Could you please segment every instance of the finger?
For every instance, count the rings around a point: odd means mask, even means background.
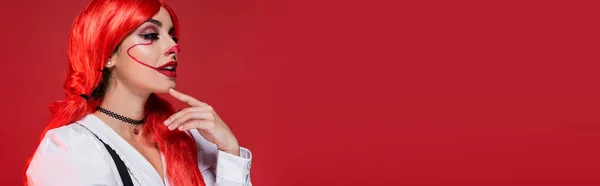
[[[215,123],[211,121],[205,120],[193,120],[195,121],[190,121],[182,124],[182,125],[178,127],[178,130],[183,131],[193,129],[197,129],[200,131],[209,131],[213,129],[215,125]]]
[[[170,95],[171,95],[177,99],[191,106],[193,106],[197,107],[207,105],[207,104],[196,99],[188,95],[182,93],[172,88],[170,88],[169,91]]]
[[[194,110],[199,107],[188,107],[190,108],[181,109],[175,113],[173,114],[163,122],[164,124],[164,125],[168,126],[173,120],[179,117],[192,110]]]
[[[189,107],[181,110],[172,115],[164,121],[164,124],[167,126],[171,124],[172,122],[173,121],[179,117],[189,112],[213,112],[213,110],[211,106],[207,105],[206,106],[200,107]]]
[[[200,120],[213,121],[214,119],[213,120],[214,117],[212,113],[204,112],[190,112],[183,115],[172,122],[168,127],[171,130],[177,128],[182,125],[189,121]]]
[[[171,122],[172,123],[168,125],[168,127],[170,130],[174,129],[187,122],[194,120],[212,120],[213,116],[211,113],[207,112],[189,112],[185,114],[184,114]]]

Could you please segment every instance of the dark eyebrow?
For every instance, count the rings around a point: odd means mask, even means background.
[[[155,19],[150,19],[144,22],[149,22],[154,24],[160,27],[162,27],[162,23],[159,21]]]

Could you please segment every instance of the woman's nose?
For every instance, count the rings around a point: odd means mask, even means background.
[[[174,45],[165,52],[165,56],[168,56],[172,54],[176,54],[180,52],[180,47],[178,45]]]

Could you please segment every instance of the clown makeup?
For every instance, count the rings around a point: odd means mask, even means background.
[[[132,54],[131,50],[137,47],[145,47],[152,48],[154,43],[159,40],[161,36],[160,31],[162,27],[162,23],[158,20],[154,19],[150,19],[141,26],[137,35],[143,40],[139,43],[133,45],[127,49],[127,53],[129,57],[140,64],[156,71],[170,78],[174,78],[177,76],[176,72],[177,64],[176,57],[177,56],[173,55],[172,59],[165,63],[159,66],[154,66],[140,60],[140,58],[135,57],[136,55]],[[175,44],[167,50],[163,55],[168,56],[173,54],[177,54],[180,50],[179,46]],[[174,28],[172,26],[169,30],[168,35],[177,44],[177,38],[173,37]],[[160,53],[149,54],[141,54],[151,58]]]
[[[150,19],[144,22],[123,39],[118,50],[110,59],[112,65],[107,65],[113,72],[114,77],[118,83],[123,84],[129,87],[134,87],[138,90],[158,93],[167,92],[169,88],[174,88],[177,75],[176,71],[178,67],[177,53],[181,50],[177,44],[178,39],[174,37],[175,29],[167,9],[161,8],[157,14]]]

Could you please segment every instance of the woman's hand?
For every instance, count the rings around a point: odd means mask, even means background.
[[[202,136],[209,141],[217,145],[218,149],[234,155],[239,156],[239,145],[237,139],[225,123],[224,123],[211,106],[194,98],[173,89],[169,89],[169,93],[174,97],[181,101],[187,103],[190,107],[183,109],[169,117],[164,123],[171,130],[177,129],[181,131],[192,129],[197,129]]]

